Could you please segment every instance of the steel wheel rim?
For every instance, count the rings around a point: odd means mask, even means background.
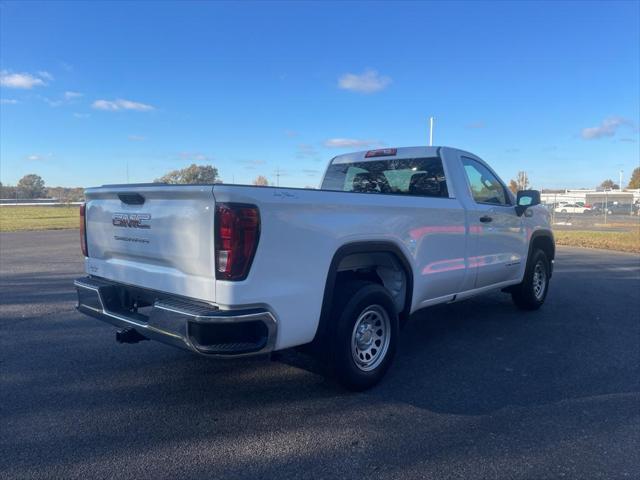
[[[359,369],[363,371],[371,371],[378,367],[384,359],[389,348],[391,331],[391,323],[388,315],[385,309],[378,305],[372,305],[365,308],[359,316],[354,325],[351,340],[351,351],[354,362]]]
[[[545,292],[547,280],[546,277],[546,267],[542,261],[538,261],[535,266],[534,270],[533,283],[533,289],[534,295],[537,300],[541,300],[543,297]]]

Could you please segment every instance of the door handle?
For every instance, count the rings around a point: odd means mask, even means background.
[[[488,223],[492,221],[492,217],[488,216],[489,215],[485,215],[479,218],[480,222],[484,223]]]

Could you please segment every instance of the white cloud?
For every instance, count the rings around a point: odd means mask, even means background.
[[[77,112],[72,115],[76,118],[82,118],[80,119],[89,118],[90,116],[90,114],[86,113],[77,113]]]
[[[46,77],[34,75],[27,73],[13,73],[3,69],[0,73],[0,85],[8,88],[25,89],[31,89],[37,86],[45,86],[46,84],[45,80],[50,80],[53,78],[48,74]],[[46,73],[48,72],[38,72],[41,73]]]
[[[382,145],[382,142],[375,140],[351,139],[349,138],[332,138],[328,139],[324,142],[324,146],[330,148],[356,148],[374,146],[378,146]]]
[[[303,159],[310,158],[314,160],[319,160],[318,156],[318,152],[314,146],[309,144],[299,144],[297,147],[296,157],[299,159]]]
[[[49,72],[45,71],[41,71],[37,72],[40,77],[48,81],[52,81],[54,78]]]
[[[146,140],[146,137],[139,135],[129,135],[128,138],[129,141],[142,141]]]
[[[52,99],[47,97],[39,97],[46,103],[50,106],[55,108],[73,102],[74,100],[83,96],[83,94],[78,92],[69,91],[65,91],[60,97],[56,99]]]
[[[93,102],[92,107],[95,109],[109,111],[131,110],[140,111],[148,111],[155,110],[153,106],[146,104],[123,99],[109,100],[104,100],[100,99]]]
[[[46,97],[42,97],[45,103],[46,103],[50,106],[55,108],[60,106],[64,103],[63,100],[52,100]]]
[[[17,100],[13,99],[6,99],[2,98],[1,100],[0,98],[0,104],[17,104],[18,102]]]
[[[266,164],[267,163],[263,160],[258,159],[256,160],[250,160],[240,161],[246,166],[243,168],[250,170],[255,170],[256,168]]]
[[[388,86],[392,81],[390,77],[380,76],[377,71],[369,69],[361,74],[346,73],[338,79],[338,85],[341,89],[368,94],[382,90]]]
[[[65,100],[69,101],[83,96],[83,94],[79,92],[69,91],[65,91],[63,95],[65,99]]]
[[[45,155],[39,154],[32,154],[25,156],[25,160],[32,162],[46,161],[47,160],[53,157],[53,153],[49,153]]]
[[[179,152],[179,156],[181,160],[190,161],[197,161],[201,162],[206,161],[212,161],[214,157],[198,152]]]
[[[619,127],[626,125],[627,126],[633,126],[633,122],[631,120],[617,116],[605,118],[600,125],[595,127],[590,127],[582,129],[581,134],[582,138],[587,140],[603,138],[604,137],[611,137],[615,135]]]

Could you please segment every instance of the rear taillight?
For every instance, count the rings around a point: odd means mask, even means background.
[[[249,271],[258,243],[260,232],[260,218],[258,208],[253,205],[230,203],[221,203],[216,205],[215,230],[216,278],[223,280],[241,280],[245,279]]]
[[[82,203],[80,206],[80,241],[82,253],[85,257],[88,257],[87,241],[86,228],[86,204]]]

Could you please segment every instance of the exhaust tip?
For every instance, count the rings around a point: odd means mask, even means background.
[[[133,328],[128,327],[117,331],[116,334],[116,341],[119,343],[124,343],[131,344],[140,342],[148,339]]]

